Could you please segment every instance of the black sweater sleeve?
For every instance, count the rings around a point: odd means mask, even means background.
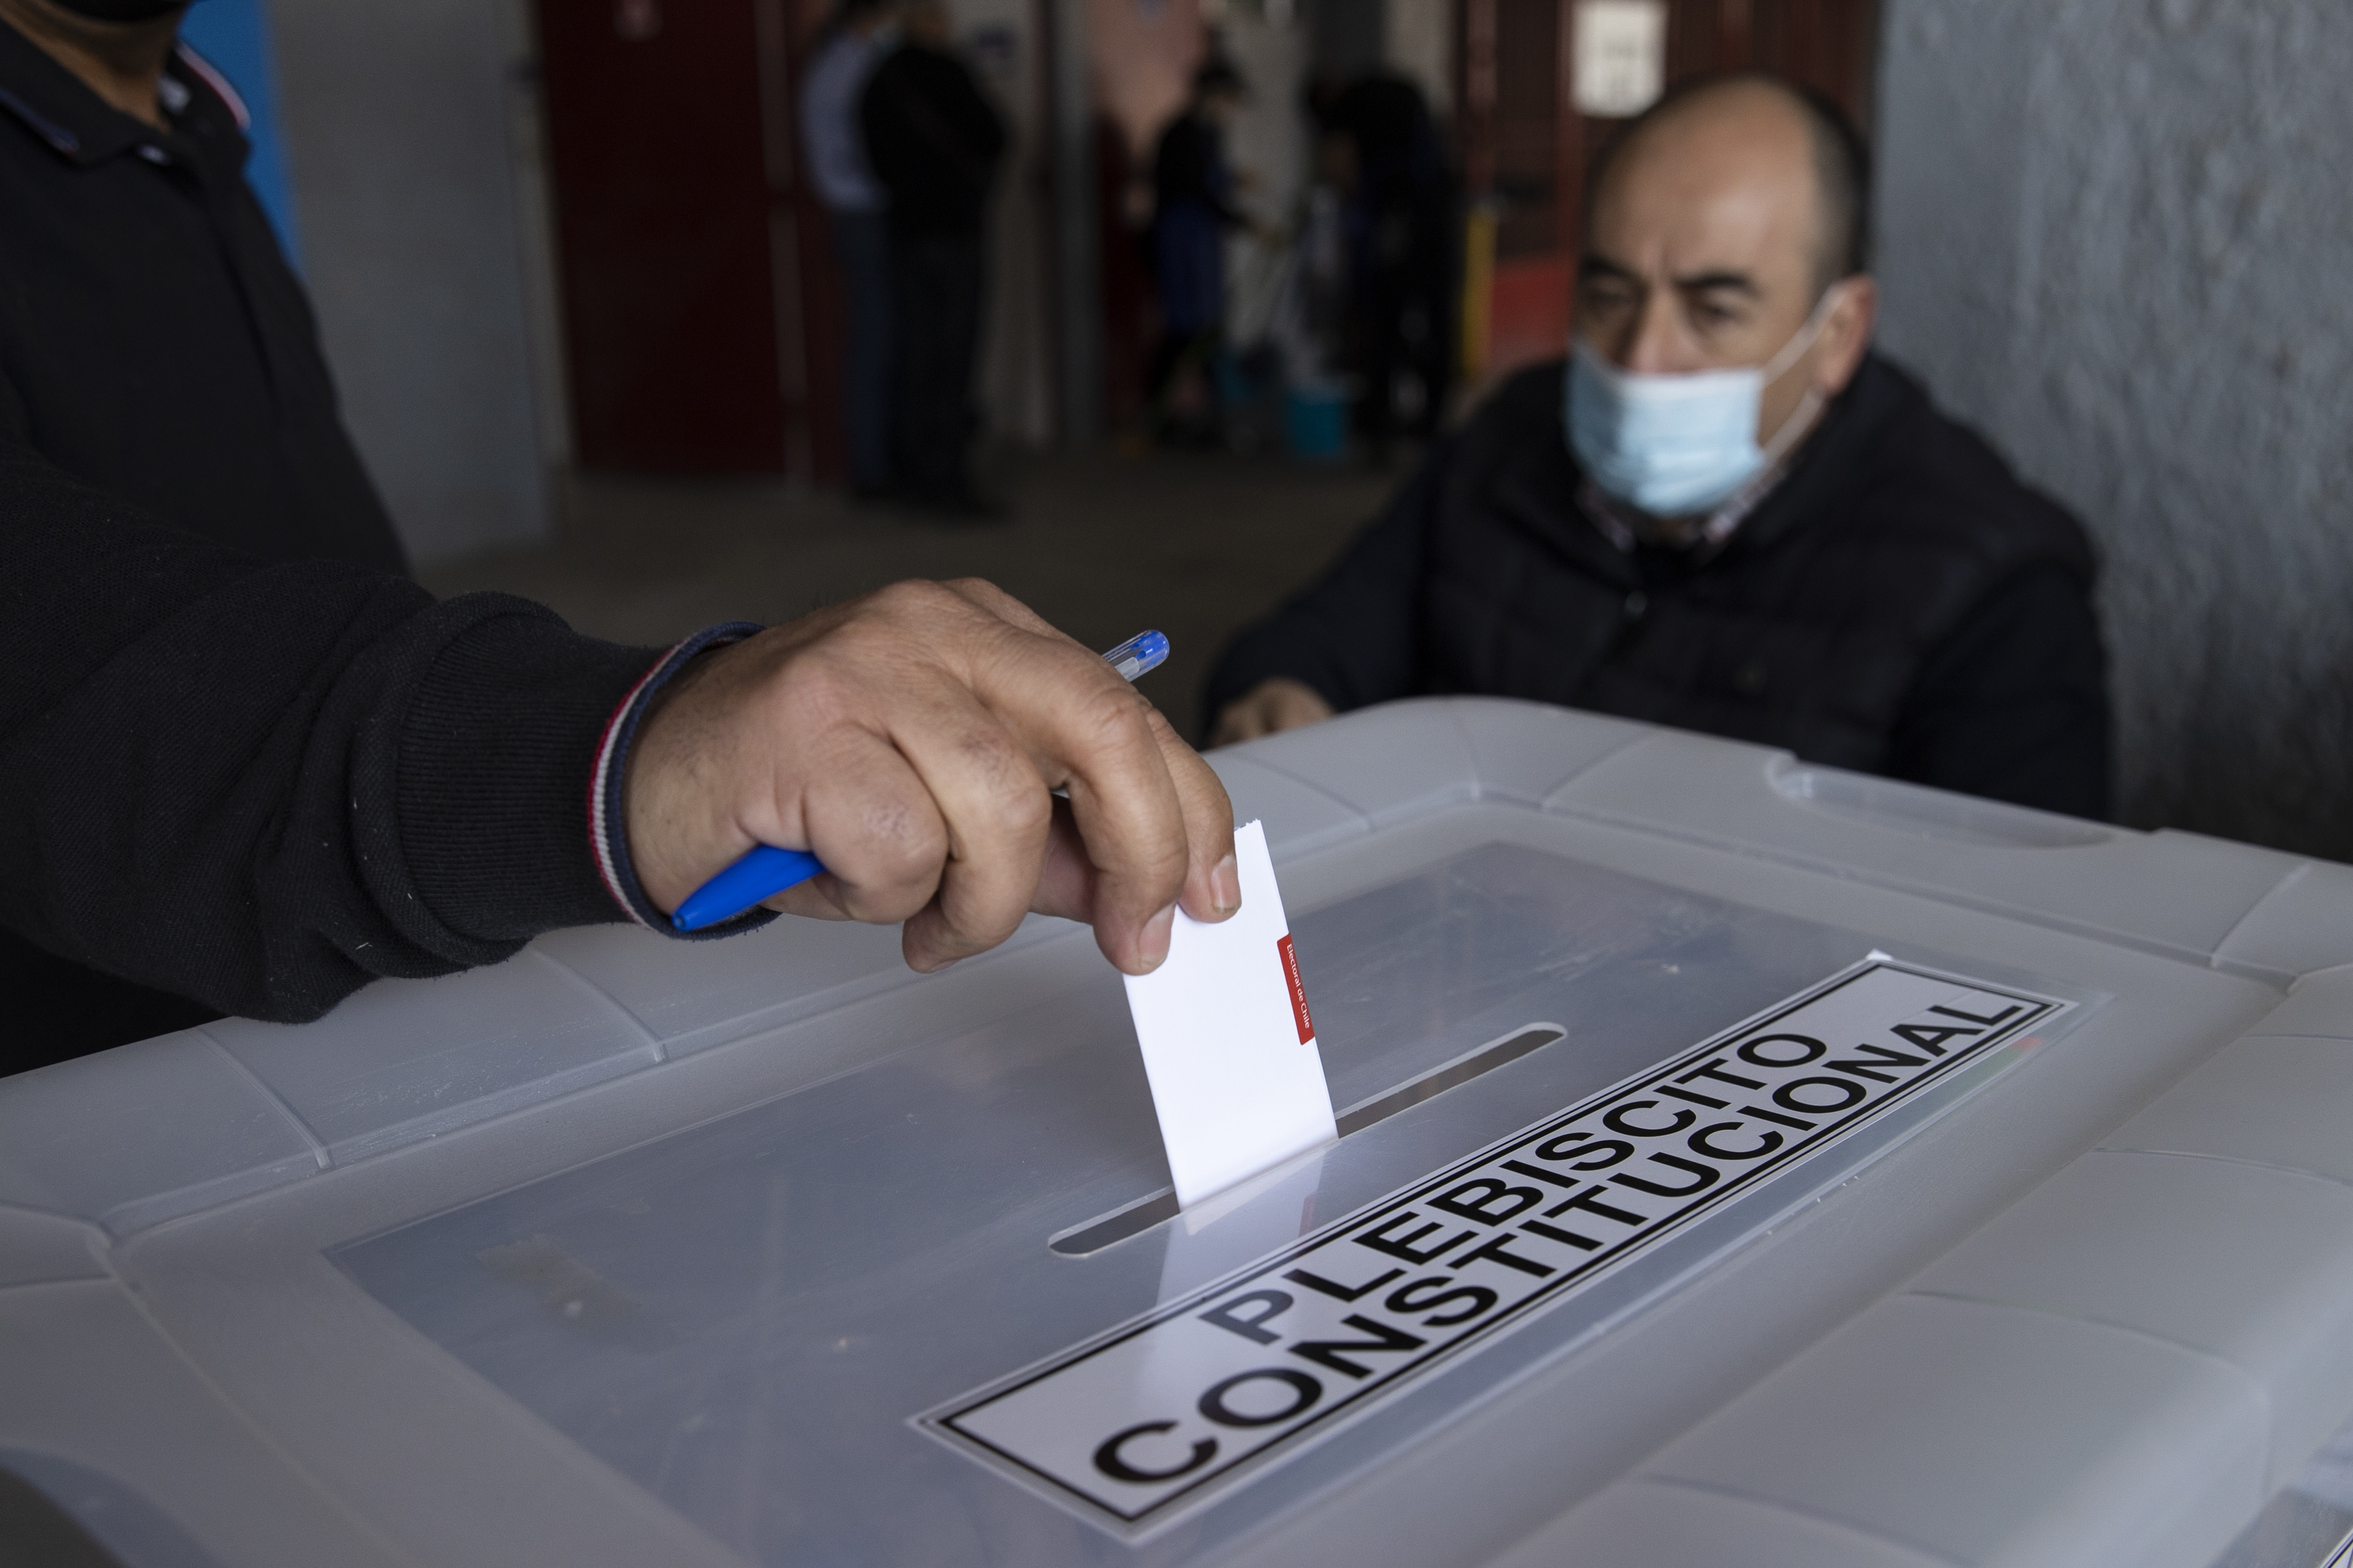
[[[10,675],[0,682],[0,923],[50,952],[236,1014],[288,1022],[315,1017],[374,976],[437,974],[503,958],[537,931],[622,916],[600,879],[588,837],[588,778],[607,721],[657,655],[578,637],[545,608],[494,594],[437,602],[410,582],[334,563],[264,563],[147,519],[0,439],[0,644]]]
[[[1326,574],[1268,617],[1244,629],[1221,655],[1210,677],[1203,710],[1208,727],[1224,706],[1271,677],[1286,677],[1305,683],[1342,712],[1419,692],[1421,587],[1430,531],[1453,455],[1451,441],[1437,445],[1381,514],[1360,532]]]
[[[2110,808],[2110,723],[2104,649],[2089,592],[2075,574],[2056,564],[2029,568],[2001,585],[1930,656],[1916,678],[1893,736],[1887,772],[1893,776],[1958,792],[2093,819],[2105,819]]]

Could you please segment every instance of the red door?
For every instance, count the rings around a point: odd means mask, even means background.
[[[809,471],[812,465],[809,343],[803,297],[812,242],[796,166],[790,99],[803,6],[789,0],[540,0],[537,7],[576,459],[582,467],[691,473]]]

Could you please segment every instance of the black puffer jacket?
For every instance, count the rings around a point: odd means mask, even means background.
[[[2108,792],[2108,717],[2104,656],[2090,598],[2094,560],[2083,529],[2055,503],[2022,485],[1980,438],[1938,413],[1911,378],[1873,355],[1805,445],[1788,474],[1712,559],[1614,545],[1577,505],[1581,476],[1562,436],[1562,366],[1539,366],[1509,382],[1461,434],[1445,443],[1323,580],[1235,641],[1211,679],[1208,713],[1277,674],[1303,680],[1343,710],[1415,694],[1472,692],[1538,700],[1788,748],[1805,759],[2087,816],[2105,816]]]

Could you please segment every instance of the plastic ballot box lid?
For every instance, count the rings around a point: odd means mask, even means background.
[[[1267,824],[1342,1136],[1232,1192],[1177,1212],[1119,980],[1078,927],[1036,919],[1001,950],[925,979],[901,966],[893,931],[790,921],[726,942],[685,945],[620,927],[559,933],[485,972],[373,986],[300,1029],[230,1021],[0,1081],[0,1502],[134,1564],[1632,1563],[2212,1563],[2295,1498],[2305,1534],[2326,1533],[2327,1444],[2353,1410],[2353,870],[2182,834],[2137,834],[1803,765],[1782,753],[1525,704],[1457,699],[1398,704],[1216,755],[1240,816]]]

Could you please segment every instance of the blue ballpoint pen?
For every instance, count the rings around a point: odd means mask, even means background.
[[[699,888],[682,902],[671,919],[674,928],[682,932],[693,931],[736,918],[772,897],[822,873],[825,868],[813,853],[763,845],[754,847]],[[1170,649],[1167,637],[1158,631],[1144,631],[1102,656],[1130,683],[1165,661]]]

